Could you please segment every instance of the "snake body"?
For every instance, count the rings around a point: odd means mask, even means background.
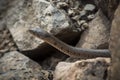
[[[110,57],[110,53],[108,49],[101,49],[103,50],[97,49],[92,49],[78,48],[71,46],[63,42],[57,38],[46,31],[40,28],[33,28],[29,30],[30,33],[39,38],[43,40],[50,45],[54,47],[65,54],[71,57],[78,58],[88,58],[103,57]]]

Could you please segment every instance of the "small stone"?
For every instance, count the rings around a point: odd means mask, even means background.
[[[70,16],[75,15],[75,13],[73,9],[69,9],[68,12],[69,17]]]
[[[9,46],[13,46],[14,44],[15,43],[11,42],[7,45]]]
[[[81,28],[77,28],[77,29],[80,33],[82,30]]]
[[[95,18],[95,16],[96,15],[92,14],[87,16],[88,20],[91,20]]]
[[[80,12],[80,15],[81,17],[86,15],[86,11],[84,10]]]
[[[68,5],[66,2],[60,2],[57,4],[57,8],[65,8],[66,7],[67,9]]]
[[[78,21],[80,17],[81,16],[77,15],[73,17],[72,18],[72,19],[77,21],[77,19]]]
[[[74,29],[73,32],[77,32],[79,31]]]
[[[85,29],[89,27],[88,23],[83,23],[82,28],[83,29]]]
[[[91,11],[95,10],[95,5],[91,4],[86,4],[84,8],[85,11]]]
[[[77,21],[77,22],[79,25],[80,26],[87,21],[83,20],[80,20],[82,21]]]

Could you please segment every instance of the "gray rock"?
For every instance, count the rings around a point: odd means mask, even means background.
[[[91,4],[86,4],[84,8],[85,11],[94,11],[95,7],[95,5]]]
[[[83,17],[81,16],[86,16],[86,12],[87,13],[84,9],[83,11],[80,11],[80,16]]]
[[[87,16],[88,20],[91,20],[95,18],[95,16],[96,15],[92,14]]]
[[[10,32],[7,27],[3,25],[4,26],[0,26],[0,56],[1,58],[4,54],[4,53],[17,50],[17,48],[16,44],[15,44],[11,34],[10,33]],[[1,22],[0,24],[2,24]]]
[[[74,62],[60,62],[56,67],[54,74],[54,79],[52,80],[105,80],[105,77],[107,77],[106,74],[108,73],[105,73],[109,70],[107,70],[110,64],[110,58],[94,58],[96,59],[91,59],[78,61]]]
[[[18,52],[14,51],[12,52],[6,53],[0,60],[0,80],[44,80],[42,79],[46,80],[50,80],[48,79],[49,73],[49,72],[42,70],[41,66],[33,61],[31,60],[27,57]]]
[[[66,28],[70,28],[71,24],[68,17],[66,15],[63,11],[60,11],[56,8],[50,5],[50,3],[45,0],[26,0],[15,0],[11,2],[11,6],[10,8],[8,7],[6,15],[3,19],[4,22],[9,29],[12,34],[13,37],[19,49],[19,50],[24,51],[34,49],[38,47],[39,45],[43,43],[43,41],[39,40],[39,39],[32,36],[28,31],[29,29],[33,27],[37,27],[39,26],[43,28],[49,32],[53,33],[54,34],[63,33],[67,30],[71,30]],[[63,29],[67,29],[65,30]]]
[[[48,26],[46,28],[48,32],[52,32],[53,34],[57,34],[61,31],[68,28],[71,28],[73,26],[70,24],[70,20],[64,11],[61,11],[59,10],[55,7],[51,5],[47,7],[45,11],[43,11],[44,13],[42,17],[42,24],[40,25],[44,26]]]
[[[22,0],[18,1],[20,0],[16,0],[12,2],[11,3],[11,7],[6,14],[5,18],[3,20],[6,25],[9,29],[12,34],[13,37],[15,42],[16,42],[17,45],[20,50],[26,50],[33,49],[39,45],[37,44],[41,44],[39,43],[43,41],[38,40],[40,39],[35,38],[30,34],[29,33],[27,30],[30,28],[38,26],[40,22],[40,20],[38,20],[38,18],[36,14],[35,14],[36,12],[32,10],[35,10],[35,7],[30,5],[32,5],[32,2],[30,1]],[[33,4],[37,1],[35,0],[34,0]]]

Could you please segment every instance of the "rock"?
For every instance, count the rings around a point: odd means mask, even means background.
[[[52,80],[105,80],[107,76],[107,68],[109,67],[110,63],[110,59],[108,58],[95,58],[97,59],[92,59],[77,61],[73,63],[64,62],[60,62],[56,67],[54,74],[54,79]]]
[[[94,16],[96,15],[92,14],[87,16],[88,20],[92,20],[96,17]]]
[[[95,5],[91,4],[86,4],[84,8],[85,11],[94,11],[95,9]]]
[[[73,26],[69,23],[71,22],[68,16],[64,14],[67,14],[63,11],[58,10],[55,6],[49,5],[44,12],[44,13],[42,17],[42,24],[40,25],[47,26],[46,29],[47,27],[47,31],[53,33],[54,35],[60,33],[60,31],[63,31],[64,29],[68,29],[68,30]]]
[[[120,1],[118,0],[93,0],[97,7],[100,8],[107,17],[108,18],[111,20],[113,19],[114,13]]]
[[[30,28],[37,27],[39,26],[43,28],[49,32],[55,35],[62,33],[70,33],[68,32],[74,33],[71,28],[71,21],[70,23],[69,19],[64,12],[60,11],[56,8],[52,6],[51,5],[50,3],[45,0],[26,0],[15,0],[11,2],[11,7],[8,7],[6,15],[2,20],[6,25],[9,29],[20,51],[25,51],[37,48],[41,44],[44,42],[40,40],[39,39],[32,36],[28,31]]]
[[[108,46],[109,34],[110,36],[109,32],[110,34],[110,24],[107,18],[103,15],[102,11],[99,10],[97,13],[95,18],[90,22],[89,23],[89,28],[83,32],[83,34],[81,36],[80,40],[77,45],[77,47],[88,48],[107,48]]]
[[[87,12],[84,10],[82,11],[80,11],[80,17],[86,16]]]
[[[17,49],[17,48],[16,44],[15,44],[11,34],[10,33],[10,32],[6,26],[0,26],[0,56],[1,58],[4,54],[4,53],[12,51],[16,51]],[[2,24],[2,23],[1,22],[1,24]]]
[[[120,26],[119,28],[120,24],[120,2],[119,5],[114,14],[114,18],[112,22],[111,32],[110,41],[110,47],[109,48],[112,55],[112,61],[111,72],[109,80],[120,80],[120,69],[119,71],[120,67],[120,48],[119,50],[120,46],[120,32],[119,34],[120,30]]]
[[[0,26],[4,26],[1,22],[3,22],[9,29],[18,48],[21,52],[27,56],[35,60],[41,61],[40,60],[49,55],[49,53],[54,51],[54,48],[45,43],[41,40],[32,35],[28,32],[29,29],[35,27],[33,28],[37,27],[36,28],[40,26],[42,28],[43,28],[54,35],[55,35],[60,39],[68,43],[70,43],[78,37],[79,33],[72,30],[71,26],[73,26],[67,15],[62,11],[59,10],[55,7],[51,6],[51,4],[45,0],[13,0],[15,1],[11,1],[10,6],[11,7],[7,7],[7,13],[5,13],[5,16],[0,21],[0,25]],[[58,17],[59,16],[61,17]],[[74,38],[71,38],[72,37]]]
[[[91,4],[86,4],[83,9],[84,10],[80,11],[80,19],[87,20],[85,21],[92,19],[94,19],[90,17],[93,17],[89,15],[92,15],[94,13],[96,8],[95,5]]]
[[[56,6],[57,8],[61,8],[60,9],[69,7],[67,3],[63,2],[59,2]]]
[[[6,53],[0,60],[0,80],[14,80],[12,79],[17,80],[44,80],[42,79],[46,80],[50,80],[48,79],[49,75],[49,72],[42,70],[41,66],[33,61],[31,60],[27,57],[18,52],[14,51],[12,52]]]
[[[80,26],[86,22],[85,20],[82,20],[78,21],[78,23]]]
[[[16,0],[12,2],[11,1],[11,6],[10,10],[8,7],[8,12],[6,14],[5,18],[3,18],[4,24],[6,24],[6,25],[9,29],[12,34],[13,37],[15,42],[16,42],[17,45],[20,50],[27,50],[32,49],[38,46],[38,45],[41,41],[39,39],[35,38],[30,34],[29,34],[27,30],[32,27],[34,26],[35,27],[39,24],[35,25],[33,22],[34,20],[34,23],[37,19],[36,20],[33,14],[32,16],[33,12],[33,9],[31,8],[32,6],[31,7],[32,2],[24,0],[18,1],[20,0]],[[38,22],[40,22],[39,20]]]

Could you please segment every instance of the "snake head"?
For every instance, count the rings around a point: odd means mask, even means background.
[[[35,36],[39,38],[44,39],[50,37],[50,34],[46,31],[40,28],[31,28],[33,29],[29,29],[29,32]]]

